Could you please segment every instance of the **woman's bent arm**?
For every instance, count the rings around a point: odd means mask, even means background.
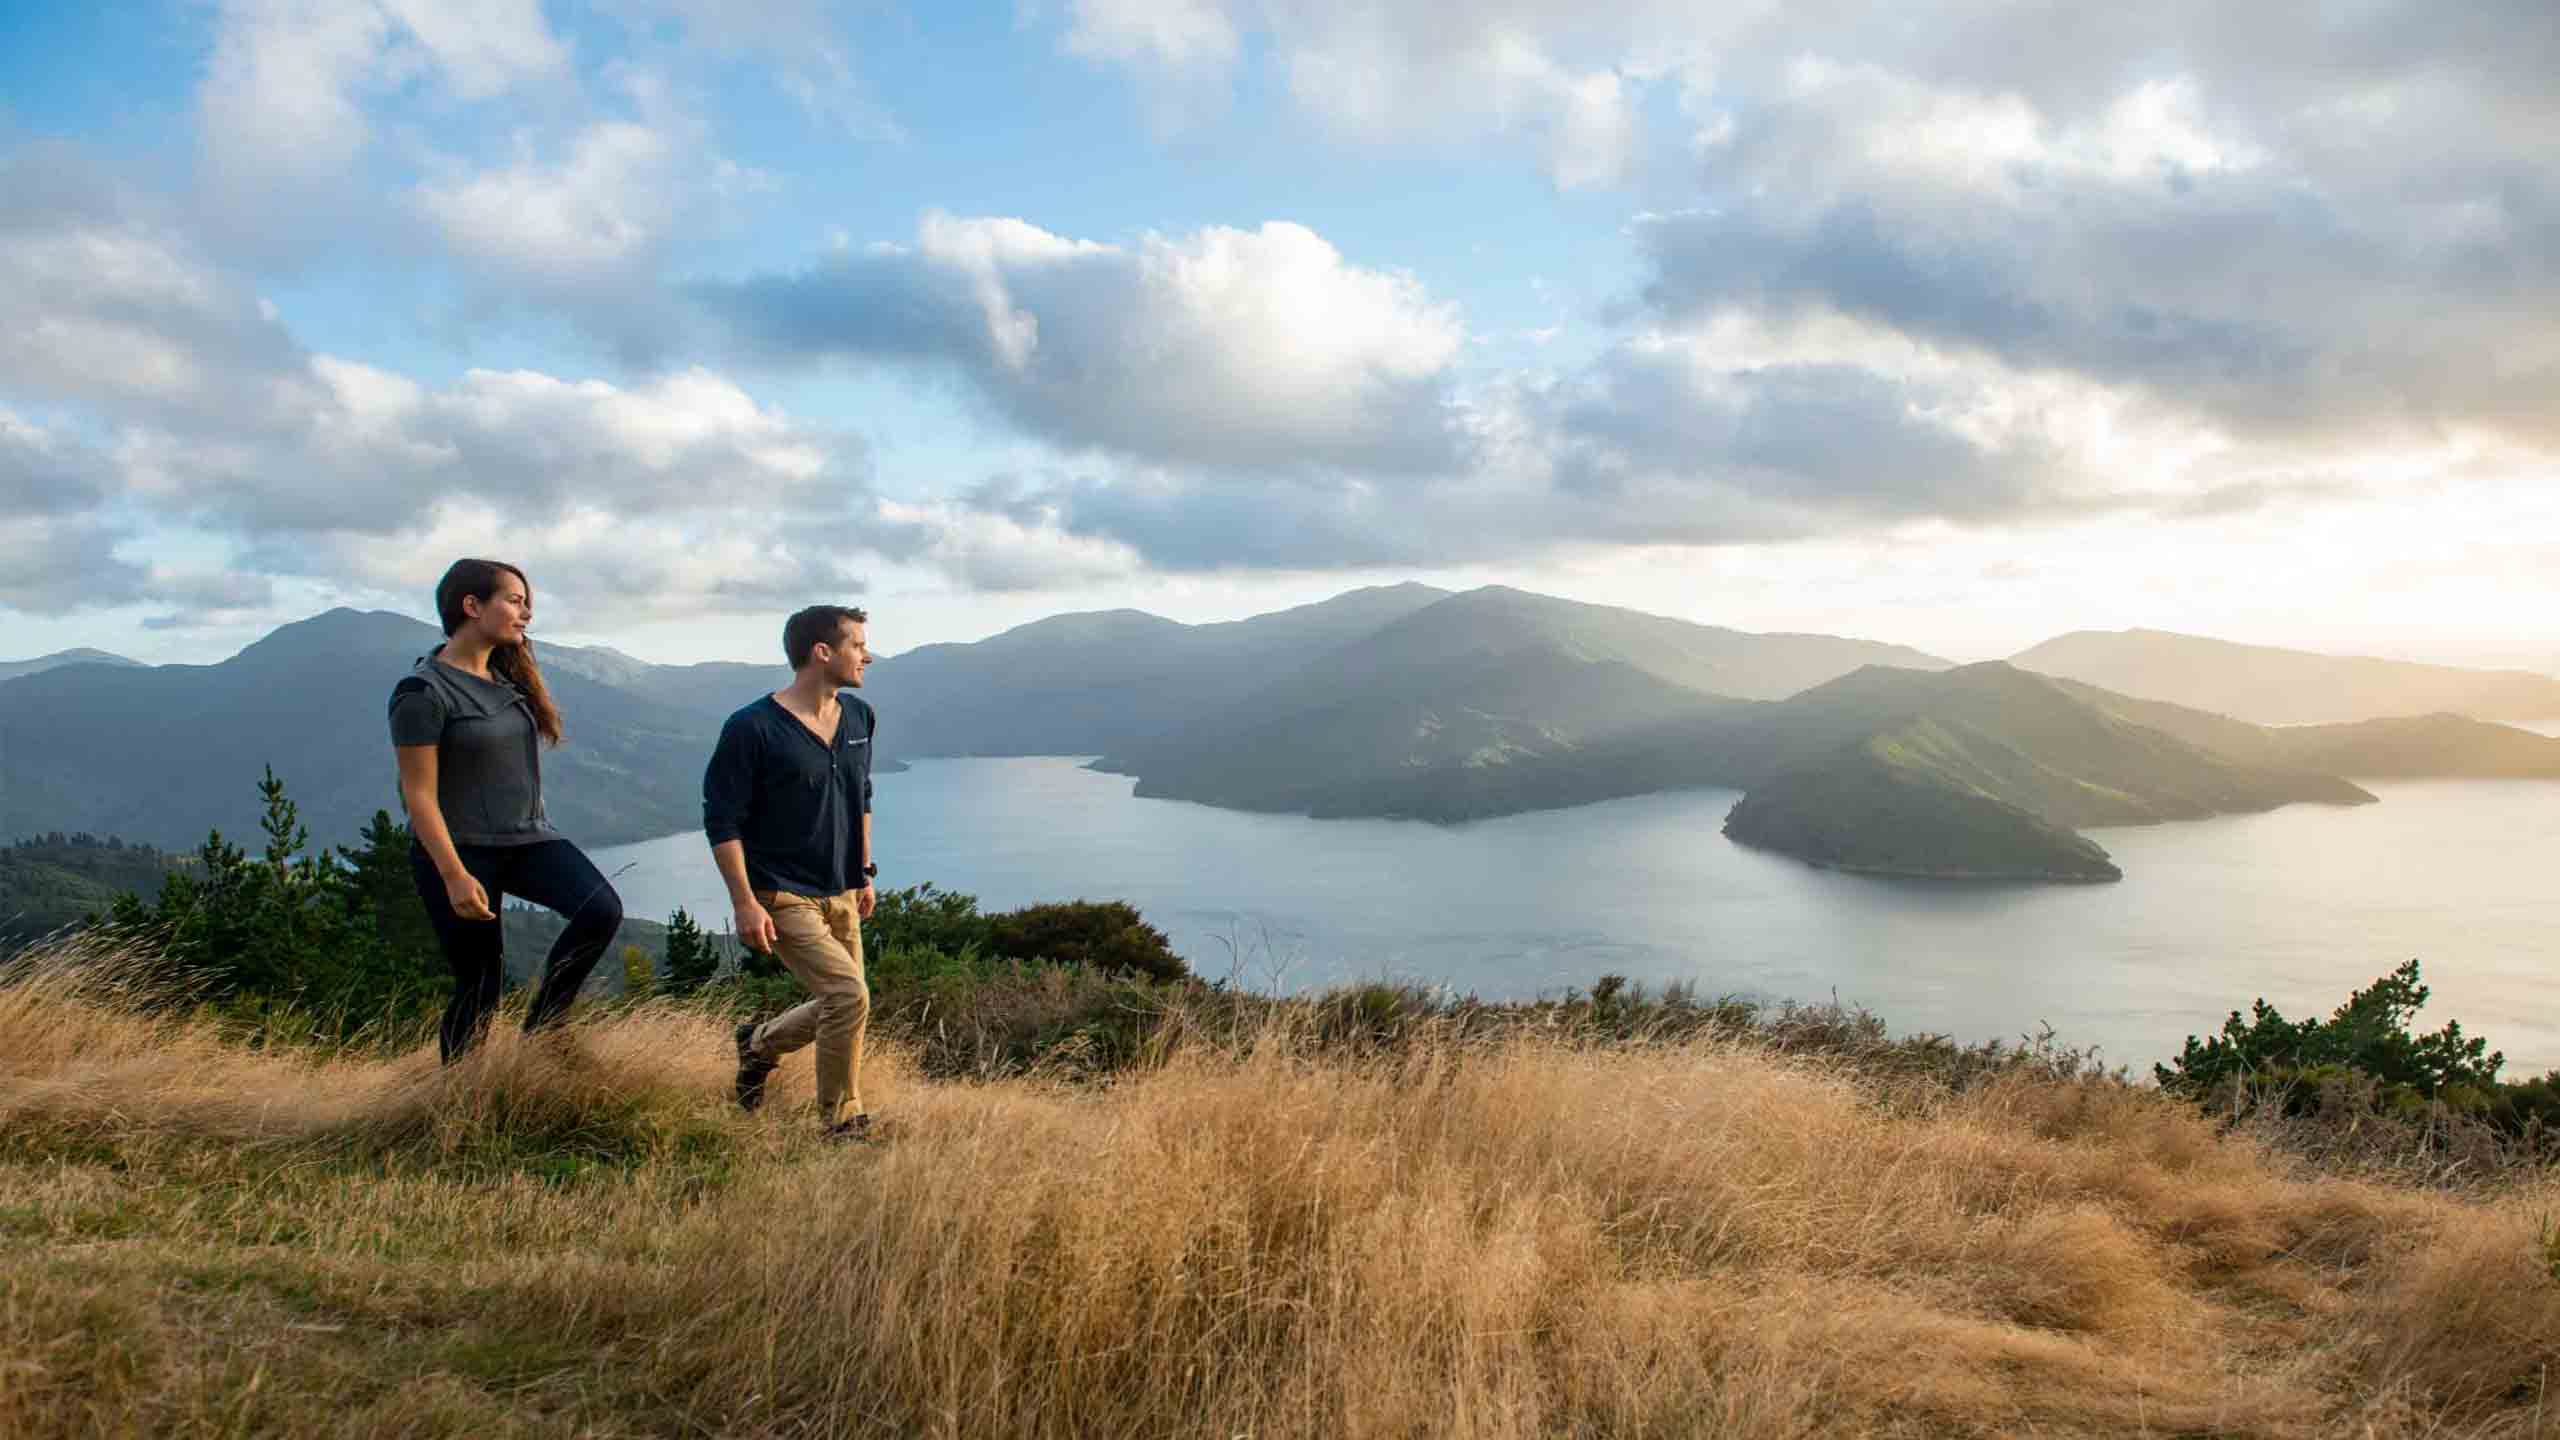
[[[401,793],[413,833],[444,881],[449,901],[457,915],[466,920],[494,920],[484,887],[464,867],[443,818],[437,798],[438,750],[435,745],[395,746]]]

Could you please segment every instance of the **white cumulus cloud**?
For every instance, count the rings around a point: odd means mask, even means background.
[[[218,8],[215,47],[198,95],[199,139],[215,187],[236,204],[253,206],[276,191],[292,191],[337,177],[362,151],[373,135],[367,105],[371,93],[421,76],[463,100],[485,99],[531,79],[557,73],[569,59],[569,48],[550,30],[537,0],[225,0]]]
[[[454,249],[494,265],[566,275],[618,265],[656,241],[676,208],[675,148],[659,131],[638,122],[601,122],[580,132],[557,163],[545,163],[534,155],[530,137],[519,137],[517,158],[505,165],[420,184],[416,202]]]
[[[959,371],[986,402],[1022,426],[1069,449],[1100,449],[1148,459],[1217,464],[1343,463],[1405,468],[1447,464],[1455,443],[1443,385],[1467,338],[1459,312],[1408,274],[1354,265],[1318,233],[1281,221],[1248,230],[1212,226],[1183,236],[1149,234],[1128,245],[1071,240],[1017,219],[930,216],[913,244],[848,250],[798,272],[698,288],[696,294],[744,343],[769,357],[835,357],[940,364]]]

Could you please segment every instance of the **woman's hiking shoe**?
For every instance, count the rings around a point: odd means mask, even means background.
[[[835,1124],[829,1126],[822,1132],[825,1139],[832,1141],[858,1143],[870,1141],[876,1137],[870,1116],[867,1112],[855,1114]]]
[[[752,1112],[762,1104],[767,1079],[778,1064],[755,1053],[753,1042],[756,1025],[749,1022],[736,1027],[735,1036],[738,1064],[735,1086],[735,1098],[742,1109]]]

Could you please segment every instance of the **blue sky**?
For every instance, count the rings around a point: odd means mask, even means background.
[[[1528,0],[1077,0],[1016,6],[229,0],[219,4],[7,7],[0,113],[0,659],[84,643],[156,660],[225,653],[278,621],[338,602],[424,612],[434,574],[461,552],[513,558],[533,573],[546,631],[670,660],[762,654],[779,613],[810,598],[863,598],[884,647],[974,636],[1056,610],[1134,605],[1185,619],[1225,618],[1384,580],[1499,581],[1724,624],[1865,634],[1973,659],[2080,626],[2150,625],[2317,648],[2560,667],[2560,356],[2548,317],[2560,311],[2560,28],[2542,5],[2266,7],[2241,24],[2205,3],[2027,18],[1996,4],[1593,8]]]

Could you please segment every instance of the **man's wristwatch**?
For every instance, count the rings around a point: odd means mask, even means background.
[[[864,868],[864,873],[866,880],[875,879],[878,872],[876,861],[872,862],[867,862]]]

